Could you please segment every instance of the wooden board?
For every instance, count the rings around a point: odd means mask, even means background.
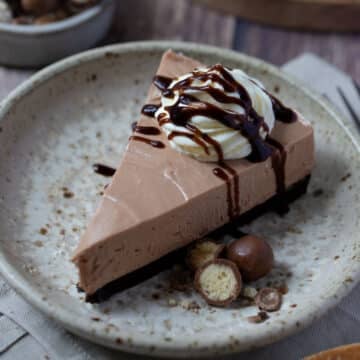
[[[356,343],[358,344],[352,344],[338,347],[330,350],[324,351],[314,355],[305,358],[304,360],[332,360],[336,359],[343,360],[358,360],[360,356],[360,343]]]
[[[199,3],[236,15],[252,20],[268,24],[296,28],[318,30],[325,30],[348,31],[360,30],[360,0],[193,0]]]

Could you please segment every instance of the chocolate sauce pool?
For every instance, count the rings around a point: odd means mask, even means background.
[[[239,200],[239,185],[237,172],[228,164],[224,161],[223,152],[220,144],[190,123],[193,116],[202,116],[214,119],[226,126],[240,132],[250,143],[252,151],[247,160],[253,162],[260,162],[272,157],[272,165],[276,177],[277,195],[282,194],[285,190],[285,171],[286,153],[280,143],[268,137],[265,141],[261,136],[261,130],[269,130],[262,116],[257,113],[253,106],[251,98],[245,87],[238,83],[232,75],[221,65],[217,64],[209,69],[218,73],[195,71],[188,77],[169,88],[173,79],[162,76],[155,76],[153,83],[162,93],[164,97],[173,98],[178,91],[179,97],[175,104],[166,108],[170,118],[158,118],[160,126],[169,121],[180,127],[185,127],[191,133],[176,131],[169,134],[168,139],[170,140],[178,136],[186,136],[203,148],[205,153],[209,154],[209,145],[216,151],[218,158],[218,167],[213,169],[213,173],[227,184],[228,215],[230,220],[240,215]],[[194,97],[184,92],[192,89],[205,92],[219,103],[236,103],[244,109],[244,114],[230,112],[212,104],[206,103],[201,103]],[[267,93],[271,99],[276,120],[286,123],[297,121],[297,115],[290,109],[284,106],[278,99]],[[203,81],[210,80],[221,85],[224,91],[207,85],[192,87],[193,81]],[[143,115],[154,117],[159,105],[145,105],[142,110]],[[197,102],[199,106],[195,107],[186,107],[193,102]],[[226,93],[238,93],[239,98],[227,95]],[[231,185],[233,178],[233,190]]]
[[[107,177],[112,177],[115,173],[116,169],[106,165],[98,163],[96,163],[92,165],[94,172],[100,175]]]

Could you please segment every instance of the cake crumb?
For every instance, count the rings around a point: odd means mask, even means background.
[[[197,311],[201,309],[200,305],[195,301],[192,301],[189,303],[188,310],[193,311]]]
[[[248,286],[245,286],[242,291],[241,296],[247,299],[254,300],[256,296],[258,291],[257,292],[256,288]]]
[[[160,294],[158,293],[154,293],[151,295],[152,299],[157,300],[161,299],[160,298]]]
[[[70,198],[74,197],[74,193],[71,191],[66,187],[62,187],[63,195],[64,198]]]
[[[275,287],[282,295],[286,295],[287,294],[289,290],[287,285],[286,284],[282,284],[282,285]]]
[[[251,316],[250,316],[246,319],[251,323],[257,324],[265,322],[269,317],[267,313],[263,311],[259,311],[257,315]]]
[[[321,188],[317,189],[313,192],[313,197],[316,197],[314,198],[322,196],[324,193],[323,189],[319,189]]]
[[[183,300],[180,302],[180,306],[184,309],[188,311],[190,311],[194,313],[194,314],[198,314],[201,307],[196,301]]]
[[[40,229],[39,232],[41,235],[45,235],[49,232],[48,231],[47,229],[43,227],[43,228]]]
[[[302,230],[294,226],[292,226],[287,229],[287,230],[289,233],[298,234],[302,234],[303,232]]]
[[[165,319],[163,322],[166,329],[170,331],[172,328],[171,320],[169,319]]]
[[[72,198],[74,197],[74,193],[70,191],[64,191],[63,196],[65,198]]]
[[[178,304],[177,300],[173,298],[169,298],[171,299],[168,299],[167,304],[168,302],[168,306],[172,307],[176,307]]]
[[[280,309],[282,302],[282,295],[277,289],[273,288],[262,288],[258,293],[256,296],[255,301],[256,305],[258,306],[260,310],[269,312],[270,311],[277,311]]]
[[[351,173],[347,173],[347,174],[343,176],[340,180],[342,181],[340,182],[345,182],[347,180],[351,177]]]

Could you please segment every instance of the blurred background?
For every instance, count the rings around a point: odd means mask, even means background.
[[[360,1],[346,0],[269,0],[225,0],[221,1],[211,0],[103,0],[100,4],[112,4],[107,11],[111,14],[104,17],[95,24],[94,20],[75,20],[85,15],[75,7],[75,17],[53,22],[53,17],[46,15],[42,25],[23,25],[24,20],[10,20],[11,24],[0,23],[0,67],[0,98],[31,74],[33,67],[39,68],[47,63],[85,48],[129,41],[162,39],[188,41],[209,44],[234,49],[270,62],[276,65],[280,65],[304,52],[313,52],[338,67],[360,82],[360,37],[357,32],[360,28]],[[67,38],[61,39],[51,36],[55,31],[52,27],[70,28]],[[100,6],[96,0],[66,0],[78,6]],[[72,22],[94,23],[92,27],[84,27],[83,34],[76,35],[79,31]],[[24,0],[36,7],[41,0]],[[14,0],[0,1],[15,4]],[[44,40],[48,36],[48,43],[40,42]],[[94,14],[88,17],[100,17]],[[14,21],[22,25],[13,25]],[[45,37],[41,32],[47,32]],[[19,70],[24,67],[28,70]]]
[[[350,29],[346,32],[335,31],[328,27],[327,30],[314,30],[319,24],[320,19],[325,18],[335,28],[340,19],[344,26],[348,23],[352,24],[356,23],[360,31],[360,1],[348,1],[350,7],[344,20],[344,5],[346,1],[340,0],[338,10],[329,13],[329,8],[325,7],[322,15],[321,7],[313,9],[310,20],[310,14],[296,8],[292,17],[295,28],[278,26],[269,26],[255,22],[199,4],[207,1],[171,0],[121,0],[119,5],[112,33],[112,41],[129,41],[145,39],[173,39],[204,43],[235,49],[270,62],[276,65],[280,65],[304,52],[312,52],[320,56],[349,73],[360,82],[360,35]],[[232,1],[212,1],[212,3],[234,3],[233,10],[237,9],[236,3],[258,3],[265,21],[270,8],[276,3],[289,10],[288,4],[294,2],[284,0],[258,1],[260,0]],[[305,17],[313,26],[296,28],[296,21]],[[280,19],[290,15],[282,11]],[[304,4],[311,2],[302,0],[296,2]],[[326,0],[319,1],[325,6]],[[334,1],[327,1],[333,5]],[[272,20],[271,16],[268,21]]]

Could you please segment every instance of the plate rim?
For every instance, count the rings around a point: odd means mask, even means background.
[[[356,126],[342,116],[332,104],[314,91],[309,89],[297,79],[276,67],[261,60],[235,51],[214,46],[178,41],[141,41],[112,45],[86,51],[55,63],[43,69],[32,76],[12,91],[0,104],[0,122],[16,102],[45,82],[71,68],[102,58],[108,53],[119,55],[132,52],[164,51],[171,48],[177,51],[184,51],[197,52],[201,55],[216,55],[224,59],[231,59],[235,61],[242,61],[264,69],[270,74],[278,77],[300,90],[308,97],[319,104],[342,129],[352,143],[356,150],[360,154],[360,142],[356,135]],[[126,343],[118,344],[114,341],[117,335],[111,334],[92,333],[80,322],[75,322],[71,314],[63,308],[53,306],[43,298],[42,294],[34,291],[30,282],[25,280],[17,269],[8,261],[4,251],[0,247],[0,272],[13,289],[21,295],[25,300],[70,331],[93,342],[113,348],[139,354],[148,354],[153,343],[146,340],[145,336],[137,336],[132,345]],[[295,316],[288,323],[285,332],[278,331],[275,335],[266,338],[266,334],[256,340],[257,348],[269,344],[291,335],[307,326],[334,306],[351,291],[360,280],[360,264],[352,283],[336,288],[336,299],[334,296],[335,290],[330,294],[333,295],[316,307],[302,315]],[[213,342],[210,347],[189,347],[190,342],[186,342],[184,338],[172,343],[158,341],[152,354],[160,356],[172,356],[183,357],[191,355],[202,356],[212,355],[216,352],[222,354],[248,350],[254,348],[254,342],[247,345],[241,344],[232,344],[229,339],[216,337],[216,347]]]

